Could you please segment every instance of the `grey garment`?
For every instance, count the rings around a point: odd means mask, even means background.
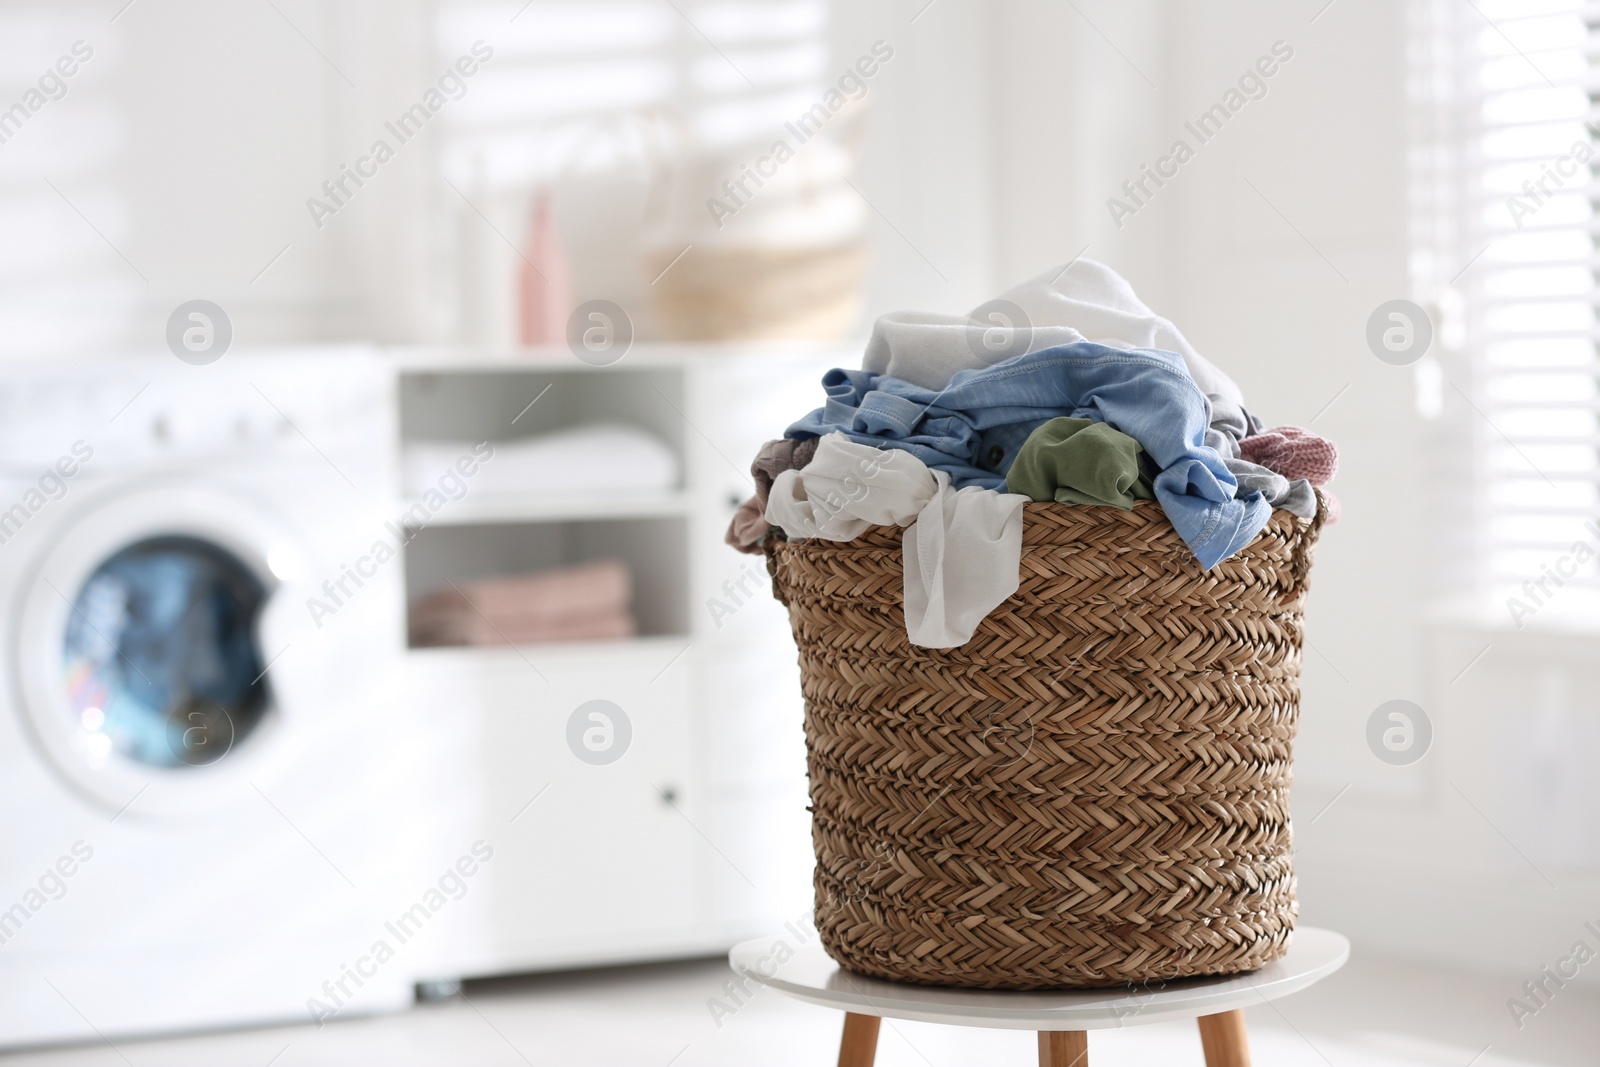
[[[1204,443],[1216,450],[1226,459],[1237,459],[1241,456],[1240,441],[1246,437],[1260,433],[1263,427],[1262,423],[1239,404],[1235,403],[1223,394],[1211,393],[1206,396],[1211,408],[1211,416]]]
[[[1315,518],[1318,509],[1317,492],[1307,479],[1296,479],[1289,482],[1289,493],[1280,500],[1271,501],[1275,507],[1280,507],[1308,521]]]
[[[1240,451],[1237,439],[1230,435],[1213,427],[1207,429],[1204,435],[1204,444],[1218,452],[1225,461],[1239,459]]]
[[[1291,481],[1263,466],[1236,458],[1225,458],[1225,465],[1238,481],[1238,492],[1241,496],[1258,490],[1273,508],[1284,508],[1302,519],[1314,519],[1317,509],[1316,494],[1309,482],[1303,478]]]
[[[1249,434],[1250,420],[1243,407],[1230,401],[1227,397],[1217,393],[1208,393],[1207,398],[1211,413],[1204,439],[1206,445],[1216,450],[1226,460],[1238,459],[1240,455],[1239,440]]]
[[[819,438],[812,438],[800,440],[784,438],[766,442],[761,447],[750,468],[755,485],[755,497],[763,511],[773,482],[779,473],[791,469],[801,469],[808,465],[814,456],[819,445]]]

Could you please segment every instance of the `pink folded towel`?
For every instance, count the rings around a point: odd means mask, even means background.
[[[459,583],[433,591],[414,603],[413,614],[438,611],[482,613],[491,617],[513,614],[552,619],[576,615],[593,615],[627,608],[631,593],[630,575],[625,564],[619,561],[602,561],[524,574]]]
[[[1338,468],[1338,449],[1333,443],[1303,428],[1284,425],[1241,439],[1239,445],[1241,458],[1265,467],[1290,480],[1303,479],[1320,488],[1333,478]]]
[[[637,632],[634,620],[626,614],[573,618],[557,623],[517,622],[506,624],[474,614],[453,619],[422,622],[413,620],[410,638],[411,647],[523,645],[557,642],[619,639],[631,637]]]
[[[462,583],[436,590],[413,602],[409,614],[410,643],[415,647],[436,645],[526,643],[630,637],[637,631],[629,609],[631,582],[626,564],[612,560]]]

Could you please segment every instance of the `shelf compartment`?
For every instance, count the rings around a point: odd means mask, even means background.
[[[621,560],[628,568],[632,586],[631,606],[639,638],[688,634],[690,627],[687,581],[688,521],[682,514],[651,517],[463,524],[435,524],[413,530],[405,550],[407,604],[450,584],[520,574],[608,559]]]
[[[671,447],[682,462],[684,455],[684,373],[678,368],[622,369],[559,369],[531,366],[514,370],[402,373],[399,387],[401,444],[428,441],[478,441],[507,442],[596,423],[626,423],[652,432]]]

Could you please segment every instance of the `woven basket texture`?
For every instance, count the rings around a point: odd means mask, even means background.
[[[1326,511],[1307,523],[1280,509],[1248,548],[1205,572],[1154,502],[1132,508],[1026,503],[1019,589],[958,649],[925,649],[907,642],[902,609],[901,529],[875,526],[851,543],[770,540],[766,551],[775,593],[788,607],[801,664],[815,851],[815,923],[829,955],[851,972],[914,983],[1004,989],[1115,985],[1253,971],[1285,953],[1297,915],[1289,807],[1291,747],[1297,724],[1304,602],[1312,551]]]
[[[868,260],[866,244],[860,241],[837,246],[812,248],[698,247],[674,264],[680,249],[669,249],[647,256],[647,269],[658,279],[651,289],[664,334],[673,340],[835,340],[848,334],[858,320]]]

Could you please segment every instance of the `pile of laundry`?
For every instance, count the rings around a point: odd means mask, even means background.
[[[878,319],[859,370],[832,369],[822,378],[826,401],[761,449],[751,468],[757,492],[736,511],[725,539],[743,552],[761,552],[766,538],[852,540],[871,525],[903,526],[904,600],[908,638],[924,648],[964,645],[985,616],[1018,588],[1024,502],[1131,508],[1136,500],[1155,500],[1203,567],[1208,569],[1249,545],[1279,507],[1309,522],[1317,511],[1317,493],[1337,472],[1337,448],[1330,442],[1297,426],[1268,429],[1246,409],[1239,386],[1191,347],[1178,329],[1144,305],[1124,279],[1102,264],[1080,258],[1010,290],[967,317],[902,312]],[[981,313],[998,306],[1026,318],[1011,331],[992,331]],[[1325,492],[1332,522],[1338,504]]]
[[[528,573],[453,584],[422,596],[410,606],[409,642],[412,647],[514,645],[627,638],[638,630],[630,608],[631,580],[626,564],[609,560]]]

